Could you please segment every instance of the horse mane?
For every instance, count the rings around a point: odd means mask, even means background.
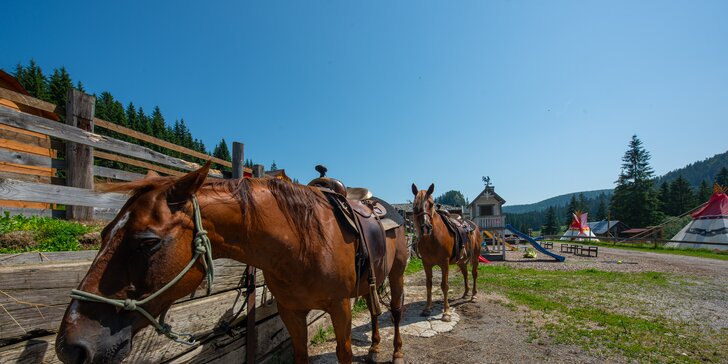
[[[318,206],[328,206],[328,202],[322,193],[316,189],[303,185],[274,178],[244,178],[240,179],[207,179],[201,187],[199,191],[208,190],[214,192],[230,194],[238,201],[242,215],[245,232],[259,226],[261,219],[259,208],[252,196],[253,187],[262,186],[270,190],[278,206],[304,246],[315,239],[324,239],[325,235],[316,211]],[[130,200],[142,193],[155,189],[171,187],[178,178],[174,177],[149,177],[135,181],[103,184],[98,189],[105,192],[124,192],[130,194]]]

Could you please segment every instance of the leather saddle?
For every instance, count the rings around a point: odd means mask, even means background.
[[[391,267],[387,265],[386,232],[404,224],[404,218],[390,205],[384,201],[372,196],[371,192],[364,188],[347,188],[341,181],[326,176],[327,168],[318,164],[315,169],[320,173],[320,177],[311,181],[308,185],[316,187],[325,195],[332,206],[340,223],[359,236],[359,244],[356,251],[355,264],[358,282],[364,273],[369,273],[370,286],[373,282],[378,286],[382,284]]]
[[[466,242],[468,242],[470,233],[475,230],[475,224],[468,220],[464,220],[459,216],[456,218],[451,216],[448,211],[438,209],[436,211],[441,217],[448,229],[455,237],[455,242],[451,256],[451,262],[459,262],[468,259],[473,252],[470,252],[467,248]]]

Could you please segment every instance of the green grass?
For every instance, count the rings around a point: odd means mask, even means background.
[[[413,256],[409,259],[407,266],[405,270],[405,275],[410,275],[418,272],[423,270],[424,268],[421,259]]]
[[[690,249],[672,248],[661,246],[656,247],[651,243],[619,243],[615,244],[607,242],[575,242],[573,243],[584,245],[602,246],[604,247],[637,251],[645,251],[657,253],[669,254],[685,256],[689,256],[722,260],[728,260],[728,251],[715,251],[704,249]],[[552,241],[556,243],[562,243],[565,241]]]
[[[11,216],[6,212],[4,216],[0,216],[0,235],[12,232],[25,231],[30,232],[30,242],[21,247],[17,246],[7,246],[0,243],[0,253],[18,253],[28,251],[73,251],[81,248],[78,238],[84,234],[98,229],[98,227],[90,227],[78,223],[46,217],[26,217],[19,215]]]
[[[596,269],[588,269],[577,271],[543,271],[532,269],[519,269],[501,265],[480,266],[478,282],[480,289],[507,297],[509,301],[502,304],[512,309],[512,305],[524,306],[540,316],[547,318],[542,327],[535,327],[533,333],[543,329],[556,343],[578,345],[598,357],[608,356],[618,353],[632,360],[643,362],[688,362],[719,361],[728,356],[728,343],[723,339],[725,334],[674,320],[670,317],[665,317],[643,300],[634,299],[635,295],[655,293],[660,294],[680,289],[690,283],[682,281],[676,277],[656,272],[630,273],[600,271]],[[532,333],[528,340],[536,340]]]
[[[326,342],[331,338],[333,337],[334,333],[333,327],[331,326],[326,327],[328,328],[319,328],[315,335],[314,335],[310,341],[310,344],[315,345],[321,344]]]

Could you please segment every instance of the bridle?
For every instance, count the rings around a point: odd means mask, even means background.
[[[415,218],[415,222],[419,225],[419,216],[423,216],[427,218],[423,218],[423,223],[419,232],[424,235],[424,230],[427,229],[428,233],[432,233],[433,228],[432,225],[433,216],[426,210],[428,209],[423,209],[422,211],[415,213],[414,213],[413,217]]]
[[[148,320],[155,328],[158,333],[162,334],[176,342],[188,345],[194,345],[195,341],[193,335],[188,333],[179,333],[172,331],[171,326],[164,322],[164,313],[158,321],[146,310],[142,306],[159,296],[180,281],[200,258],[205,268],[205,272],[207,280],[207,296],[211,295],[214,276],[214,271],[211,242],[207,234],[207,231],[203,229],[201,216],[198,199],[193,194],[192,198],[194,227],[196,232],[192,242],[194,254],[187,266],[174,278],[165,285],[153,293],[141,300],[128,299],[113,299],[76,289],[71,290],[71,298],[85,301],[110,304],[128,311],[138,312]]]

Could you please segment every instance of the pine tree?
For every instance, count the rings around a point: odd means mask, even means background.
[[[65,109],[67,101],[68,90],[72,88],[72,81],[64,66],[59,69],[55,69],[49,80],[48,93],[49,101],[60,108],[61,112],[59,113],[62,121],[65,119]]]
[[[270,167],[270,171],[277,171],[278,169],[277,165],[276,165],[275,161],[273,161]]]
[[[708,201],[710,198],[712,194],[712,190],[707,181],[703,180],[700,184],[697,191],[696,195],[697,203],[701,204]]]
[[[129,102],[125,111],[126,115],[127,123],[129,127],[130,128],[134,130],[139,130],[138,119],[138,117],[136,109],[133,103]]]
[[[166,139],[166,127],[164,118],[159,107],[155,106],[151,116],[151,122],[152,136],[162,139]]]
[[[643,148],[641,140],[634,134],[629,144],[629,148],[625,153],[622,159],[623,164],[611,202],[611,210],[615,218],[632,227],[643,227],[654,225],[660,221],[663,215],[659,209],[660,202],[653,184],[653,171],[649,164],[650,154]]]
[[[138,131],[148,135],[152,135],[151,121],[149,117],[145,114],[142,107],[139,107],[138,113],[137,116],[137,120],[139,127]],[[149,143],[144,143],[147,144]]]
[[[604,194],[599,195],[599,203],[596,211],[596,215],[595,217],[597,221],[606,220],[608,217],[608,210],[607,205],[606,198]]]
[[[568,227],[571,223],[573,219],[573,215],[578,209],[578,201],[577,203],[576,195],[572,195],[569,203],[567,206],[566,218],[565,223]]]
[[[78,81],[76,87],[75,87],[77,90],[85,93],[86,92],[85,87],[84,87],[82,82],[80,81]]]
[[[451,190],[437,197],[434,201],[437,203],[453,206],[463,206],[467,205],[464,195],[459,191],[455,190]]]
[[[41,68],[37,65],[33,59],[31,59],[28,66],[24,68],[20,65],[16,66],[16,70],[15,77],[19,82],[28,92],[32,96],[39,99],[50,102],[48,95],[48,86],[46,77],[44,76]]]
[[[681,175],[670,184],[670,197],[668,207],[669,205],[668,213],[672,216],[679,216],[695,207],[696,203],[694,194],[688,181]]]
[[[658,198],[660,202],[660,209],[663,213],[667,215],[671,215],[670,210],[671,212],[670,197],[670,190],[668,182],[663,182],[660,186],[658,194]]]
[[[715,183],[717,183],[722,186],[728,186],[728,170],[726,167],[722,167],[720,171],[718,173],[715,178]]]
[[[227,145],[224,138],[220,141],[220,142],[215,148],[213,152],[213,156],[220,159],[228,161],[231,161],[231,154]],[[221,169],[225,167],[218,165],[216,165],[218,169]],[[226,166],[225,169],[227,169]]]
[[[542,235],[555,235],[559,232],[560,228],[558,222],[555,210],[553,206],[548,208],[546,216],[546,222],[542,229]]]
[[[588,208],[589,208],[587,200],[584,194],[585,193],[579,193],[577,205],[577,210],[583,212],[588,212]]]

